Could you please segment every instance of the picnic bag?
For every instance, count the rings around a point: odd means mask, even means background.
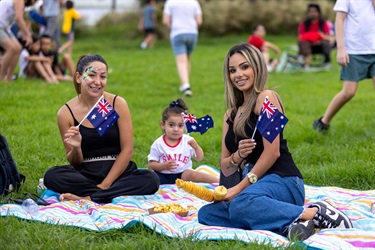
[[[6,141],[5,137],[0,134],[0,195],[6,195],[13,191],[17,191],[25,180],[25,176],[19,173],[15,162],[10,152],[7,141]]]

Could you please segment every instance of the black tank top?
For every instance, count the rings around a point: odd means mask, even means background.
[[[95,128],[90,128],[80,125],[79,129],[82,136],[81,148],[83,154],[83,158],[88,158],[101,156],[118,155],[121,150],[119,136],[119,132],[117,120],[114,125],[109,128],[103,136],[98,133]],[[74,116],[74,115],[68,104],[65,104],[68,108],[74,120],[74,124],[76,127],[79,123]],[[117,96],[114,97],[112,108],[116,107],[115,106],[115,101]]]
[[[297,176],[302,178],[302,175],[297,167],[294,162],[290,152],[289,152],[286,139],[283,138],[283,132],[280,135],[280,155],[271,168],[267,171],[267,175],[273,173],[283,177],[286,176]],[[233,122],[229,119],[226,121],[229,126],[229,128],[225,137],[225,144],[228,150],[232,153],[236,152],[238,148],[238,142],[241,140],[247,138],[242,137],[235,135],[233,128]],[[245,159],[253,165],[257,162],[264,149],[262,137],[259,131],[257,130],[254,136],[254,140],[255,140],[257,144],[255,148],[251,154]],[[259,116],[252,112],[250,115],[250,119],[251,127],[246,123],[245,131],[249,138],[251,138],[257,121]],[[231,115],[233,120],[235,116],[234,111]]]

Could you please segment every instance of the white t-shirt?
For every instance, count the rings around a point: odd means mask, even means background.
[[[43,3],[43,13],[45,17],[55,17],[59,16],[60,4],[59,0],[44,0]]]
[[[192,169],[192,164],[191,157],[195,157],[195,151],[189,144],[188,146],[188,141],[193,138],[188,135],[184,133],[180,141],[180,142],[173,146],[168,144],[165,140],[165,135],[160,136],[159,138],[155,140],[151,147],[150,152],[148,156],[148,161],[156,161],[160,163],[166,162],[172,159],[178,164],[177,168],[175,172],[173,172],[166,170],[161,171],[161,173],[174,174],[181,173],[188,169]]]
[[[27,49],[23,49],[20,55],[19,60],[19,77],[26,77],[26,73],[25,71],[29,63],[29,61],[25,58],[28,57],[30,55]]]
[[[372,3],[372,0],[337,0],[333,8],[335,12],[341,11],[347,13],[344,23],[344,40],[345,48],[348,54],[375,54],[375,8]]]
[[[202,15],[202,11],[198,1],[196,0],[167,0],[164,7],[163,13],[171,17],[171,26],[170,39],[180,34],[198,34],[198,25],[196,21],[196,16]]]
[[[14,4],[13,0],[0,0],[0,28],[6,28],[10,27],[13,23],[15,19],[15,11]]]

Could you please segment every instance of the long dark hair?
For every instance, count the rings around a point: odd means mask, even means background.
[[[323,28],[325,20],[323,18],[321,14],[321,10],[319,5],[317,4],[312,3],[310,4],[309,4],[307,9],[309,10],[311,8],[315,8],[319,14],[319,30],[322,31],[323,31]],[[305,31],[308,31],[311,24],[311,20],[312,19],[308,18],[304,21],[305,29]]]

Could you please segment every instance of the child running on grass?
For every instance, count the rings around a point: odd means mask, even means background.
[[[153,169],[160,179],[160,184],[174,184],[177,178],[187,181],[210,183],[215,183],[219,182],[219,178],[205,173],[197,172],[192,169],[192,157],[197,161],[201,161],[204,157],[204,152],[195,139],[186,134],[184,134],[185,126],[182,114],[186,112],[188,108],[182,99],[178,99],[172,102],[164,111],[162,115],[161,127],[164,132],[164,134],[154,141],[151,147],[150,153],[148,156],[148,163],[151,169]]]
[[[153,48],[155,39],[155,34],[157,21],[156,14],[155,6],[156,2],[155,0],[147,0],[145,8],[144,8],[141,16],[139,22],[138,26],[139,30],[144,32],[146,35],[145,39],[143,41],[140,46],[142,50],[148,48],[146,47]]]

